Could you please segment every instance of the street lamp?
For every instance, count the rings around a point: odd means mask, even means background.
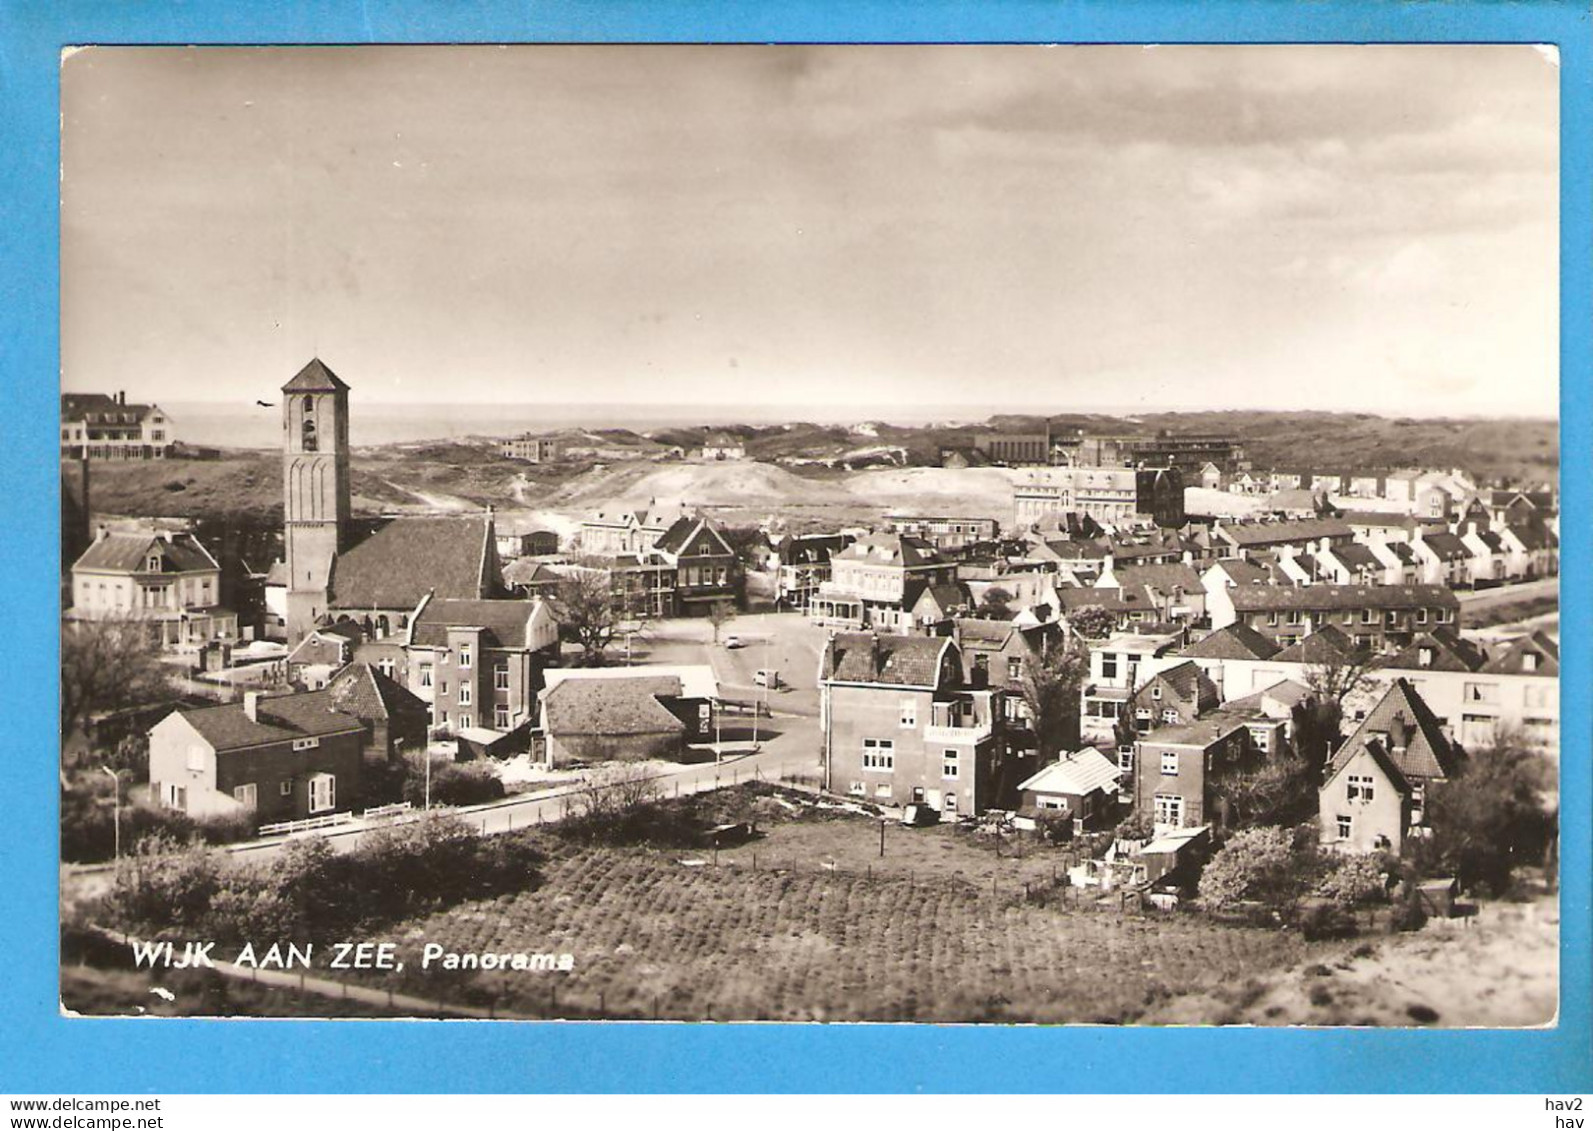
[[[766,634],[763,641],[763,680],[759,699],[759,703],[755,703],[752,743],[753,752],[757,752],[760,748],[758,738],[758,723],[761,711],[767,708],[768,685],[770,681],[770,676],[768,666],[768,648],[769,638]]]
[[[120,779],[118,773],[105,766],[100,766],[101,771],[110,776],[113,782],[113,818],[114,840],[114,860],[119,862],[120,852]]]

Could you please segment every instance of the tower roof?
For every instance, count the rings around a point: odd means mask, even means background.
[[[282,387],[284,393],[347,391],[349,387],[339,378],[318,357],[312,359],[298,374]]]

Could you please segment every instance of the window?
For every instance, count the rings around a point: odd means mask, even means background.
[[[438,695],[445,697],[448,695],[449,687],[447,680],[443,680],[438,683]]]
[[[474,720],[472,715],[467,713],[462,713],[459,717],[459,722],[458,724],[460,729],[466,729],[471,728],[474,724]]]
[[[186,787],[168,783],[165,788],[165,794],[164,799],[166,807],[178,810],[186,810]]]
[[[389,678],[393,678],[395,667],[393,659],[389,657],[379,659],[376,666],[383,676]]]
[[[461,681],[458,692],[458,701],[459,705],[464,706],[470,705],[473,700],[473,691],[472,684],[466,681]]]
[[[888,772],[894,770],[894,744],[892,740],[885,740],[865,738],[863,742],[862,769],[867,770]]]
[[[949,791],[943,795],[943,811],[946,813],[955,813],[957,810],[957,798],[955,792]]]
[[[500,705],[495,707],[494,712],[494,724],[496,729],[503,730],[507,730],[510,724],[509,715],[509,710],[507,706]]]
[[[1425,608],[1420,608],[1416,611],[1415,618],[1415,622],[1420,625],[1425,625],[1428,621],[1428,610]]]
[[[1118,672],[1118,656],[1114,653],[1101,653],[1101,674],[1103,679],[1116,679]]]
[[[1277,611],[1269,611],[1267,615],[1267,620],[1266,622],[1269,627],[1274,627],[1278,625],[1279,619]]]
[[[319,449],[315,421],[307,417],[303,422],[301,433],[302,441],[302,450],[306,452],[315,452]]]
[[[286,797],[291,796],[293,792],[293,783],[291,779],[281,781],[279,788],[279,796]]]
[[[1521,658],[1522,670],[1528,673],[1536,672],[1538,667],[1538,657],[1536,653],[1527,652],[1522,654]]]
[[[471,649],[469,644],[461,644],[459,647],[459,667],[468,669],[471,665]]]
[[[1154,820],[1156,824],[1179,827],[1183,824],[1184,798],[1176,795],[1156,794],[1154,798]]]
[[[188,747],[186,763],[188,771],[197,773],[203,772],[205,765],[205,752],[203,747],[197,745]]]
[[[1157,685],[1152,687],[1152,698],[1159,701],[1162,697],[1162,689],[1160,685]]]
[[[1368,775],[1353,775],[1347,775],[1347,785],[1346,792],[1347,800],[1354,801],[1371,802],[1374,798],[1374,779]]]
[[[292,746],[293,750],[299,751],[317,748],[319,745],[319,738],[313,737],[308,738],[294,739]]]
[[[1469,703],[1494,703],[1497,699],[1497,688],[1494,684],[1469,682],[1464,685],[1464,700]]]
[[[1124,773],[1132,772],[1134,764],[1134,746],[1119,746],[1117,753],[1117,758],[1119,770]]]
[[[1178,756],[1177,752],[1171,751],[1164,751],[1161,756],[1161,773],[1164,775],[1176,775],[1178,772]]]
[[[850,782],[848,789],[848,794],[854,796],[865,796],[865,786],[863,782],[854,780]]]
[[[882,782],[875,786],[875,796],[877,799],[890,800],[892,795],[892,788],[889,782]]]
[[[1376,615],[1375,610],[1369,608],[1361,609],[1361,623],[1364,625],[1369,625],[1375,622]]]
[[[1350,838],[1352,834],[1353,820],[1352,816],[1342,815],[1338,815],[1336,819],[1336,828],[1338,839],[1342,840],[1346,840]]]
[[[901,700],[899,716],[901,728],[912,728],[916,726],[916,702],[911,699]]]
[[[1022,658],[1013,657],[1008,659],[1007,666],[1007,672],[1009,680],[1022,680],[1024,671],[1024,662]]]
[[[1179,717],[1177,710],[1170,707],[1163,710],[1161,716],[1162,724],[1171,725],[1178,723]]]
[[[1303,613],[1299,610],[1290,610],[1288,617],[1288,623],[1293,626],[1303,625],[1304,619]]]
[[[156,554],[150,556],[147,560],[145,569],[149,572],[159,572],[161,568],[161,560],[160,555]]]
[[[959,775],[959,765],[958,752],[952,748],[943,752],[943,769],[942,776],[946,779],[956,779]]]
[[[424,663],[419,666],[419,686],[428,688],[433,686],[433,665],[429,663]]]
[[[252,783],[235,787],[232,792],[234,799],[247,810],[252,811],[257,808],[257,785]]]
[[[335,775],[323,773],[312,776],[309,780],[309,812],[320,812],[334,809],[336,801]]]
[[[509,678],[510,673],[507,661],[499,661],[494,667],[494,690],[508,691],[510,687]]]

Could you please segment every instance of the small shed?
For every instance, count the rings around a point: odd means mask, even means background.
[[[1118,766],[1093,747],[1069,754],[1048,765],[1018,785],[1022,798],[1022,810],[1026,813],[1062,813],[1087,826],[1115,818],[1120,772]]]
[[[1455,877],[1424,880],[1417,884],[1417,899],[1424,912],[1430,917],[1443,918],[1453,918],[1456,898],[1458,894],[1458,883]]]
[[[516,732],[508,732],[482,727],[460,728],[455,734],[457,746],[456,761],[468,761],[484,757],[503,758],[524,749],[524,745],[517,745]]]
[[[1158,835],[1135,854],[1135,859],[1145,866],[1144,881],[1153,884],[1180,869],[1192,869],[1209,855],[1211,844],[1210,825],[1170,830]]]

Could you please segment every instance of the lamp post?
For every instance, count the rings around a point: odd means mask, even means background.
[[[113,782],[113,804],[114,860],[119,862],[120,852],[120,810],[119,791],[120,783],[119,774],[107,767],[101,765],[100,770],[110,776]]]

